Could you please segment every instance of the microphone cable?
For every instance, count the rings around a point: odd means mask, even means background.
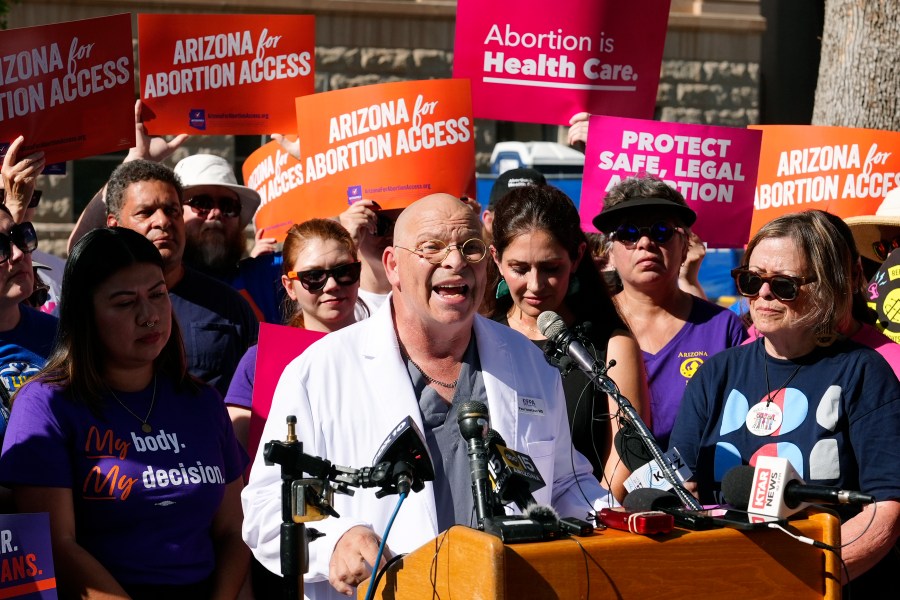
[[[777,523],[773,523],[769,524],[769,528],[779,530],[790,537],[802,543],[821,549],[829,551],[835,554],[841,564],[841,568],[848,581],[846,588],[853,584],[850,580],[848,567],[842,557],[840,550],[859,540],[868,530],[873,524],[877,511],[877,503],[872,503],[873,510],[869,521],[857,536],[850,540],[835,547],[810,538],[792,533]],[[845,598],[849,598],[849,592],[845,592]]]
[[[406,498],[408,492],[400,492],[396,506],[385,528],[373,568],[374,575],[370,577],[370,581],[365,598],[365,600],[372,600],[376,587],[376,576],[379,570],[378,565],[380,564],[386,544],[387,539],[395,519],[401,506]]]
[[[594,428],[596,424],[594,417],[594,410],[596,399],[596,391],[608,399],[608,395],[597,389],[592,380],[588,382],[580,393],[573,410],[573,417],[578,415],[578,410],[586,394],[590,389],[590,423],[589,432],[591,440],[591,445],[598,462],[603,462],[596,446],[596,436],[594,436]],[[588,520],[593,521],[596,527],[600,525],[595,508],[581,486],[581,480],[575,471],[574,452],[576,450],[574,442],[575,424],[575,418],[570,425],[570,463],[578,490],[588,506]],[[595,478],[600,482],[606,483],[609,497],[613,499],[612,503],[607,502],[608,507],[613,507],[618,504],[611,490],[612,482],[606,479],[605,472],[598,474],[594,473]],[[579,335],[578,339],[593,356],[597,355],[596,347],[586,335]],[[620,407],[613,415],[607,411],[603,413],[611,420],[619,418]]]

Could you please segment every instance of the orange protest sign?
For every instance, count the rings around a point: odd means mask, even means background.
[[[474,133],[469,80],[427,80],[384,84],[346,89],[296,98],[301,159],[298,163],[269,144],[266,151],[252,157],[244,167],[245,181],[260,193],[263,201],[255,217],[256,228],[265,227],[274,238],[282,239],[290,225],[316,217],[333,217],[344,211],[350,203],[362,199],[375,200],[383,209],[402,208],[428,194],[442,192],[458,196],[475,194]]]
[[[764,224],[783,214],[813,209],[825,210],[843,218],[862,215],[874,214],[887,193],[900,185],[900,133],[867,129],[809,126],[751,126],[763,132],[751,231],[751,236]]]
[[[130,15],[123,14],[111,16],[0,32],[0,155],[9,143],[22,134],[26,141],[17,154],[21,157],[39,150],[44,152],[48,164],[126,149],[134,145],[134,90]]]
[[[141,92],[144,125],[151,134],[203,133],[212,135],[239,134],[293,133],[296,126],[294,98],[314,92],[315,21],[312,15],[220,15],[140,14],[138,20]]]

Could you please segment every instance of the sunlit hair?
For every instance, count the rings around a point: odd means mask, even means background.
[[[99,335],[95,315],[94,294],[101,285],[116,273],[140,264],[150,264],[163,268],[162,258],[153,243],[128,228],[113,227],[92,230],[75,245],[65,265],[60,297],[58,331],[54,350],[41,372],[28,382],[39,381],[69,389],[72,398],[87,405],[92,412],[99,413],[103,407],[102,400],[108,393],[108,387],[102,377],[105,354]],[[170,377],[177,389],[198,390],[197,382],[188,373],[180,330],[173,314],[170,338],[154,362],[156,373]]]
[[[135,183],[143,181],[159,181],[169,184],[176,190],[180,203],[183,202],[183,187],[178,176],[171,168],[156,162],[141,159],[124,163],[115,169],[107,182],[105,196],[107,213],[120,219],[126,191],[129,186]]]
[[[797,274],[803,276],[815,275],[816,281],[805,286],[810,299],[810,310],[800,317],[799,324],[813,327],[819,345],[828,345],[836,339],[836,333],[849,323],[853,299],[852,288],[851,254],[846,242],[827,214],[817,210],[811,210],[781,216],[764,225],[751,239],[745,251],[741,266],[746,268],[754,250],[763,240],[783,238],[791,239],[802,262],[806,267],[806,272]]]
[[[559,189],[549,185],[529,185],[513,189],[497,202],[494,208],[493,235],[493,246],[501,259],[506,249],[517,237],[538,231],[545,232],[564,248],[572,262],[578,258],[579,248],[584,244],[584,255],[572,277],[577,277],[580,290],[566,297],[565,303],[578,322],[589,321],[596,327],[625,328],[589,254],[587,239],[581,227],[580,217],[572,200]],[[504,295],[489,309],[489,316],[495,318],[507,314],[513,303],[511,295]],[[493,279],[487,297],[494,297],[499,281],[499,272]]]
[[[283,246],[283,275],[293,270],[298,258],[312,240],[335,241],[342,245],[354,259],[358,261],[358,253],[356,245],[349,233],[339,222],[329,219],[311,219],[301,223],[293,225],[288,231]],[[304,328],[303,314],[297,302],[292,301],[286,294],[282,308],[285,324],[294,327]],[[363,305],[368,315],[369,310],[362,299],[358,298],[357,302]]]
[[[853,318],[860,322],[875,325],[877,318],[877,313],[868,306],[866,287],[867,282],[863,272],[860,256],[852,231],[845,221],[836,215],[826,212],[818,211],[832,223],[848,247],[851,263],[851,287],[853,298],[851,311]]]
[[[645,198],[660,198],[671,201],[675,205],[690,208],[682,194],[659,178],[651,174],[641,173],[637,175],[625,178],[608,191],[604,199],[604,208],[607,209],[634,199]],[[663,206],[643,207],[636,210],[654,211],[652,212],[670,215],[678,221],[678,225],[684,227],[687,231],[687,226],[679,216],[677,212]],[[621,217],[623,220],[633,216],[633,214],[623,213]]]

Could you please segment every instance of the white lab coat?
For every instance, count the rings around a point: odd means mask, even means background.
[[[323,337],[287,366],[279,380],[248,484],[242,494],[244,515],[243,537],[259,561],[273,572],[280,573],[279,530],[282,521],[280,466],[266,466],[263,457],[264,441],[285,439],[287,415],[297,416],[297,434],[305,453],[325,458],[335,465],[358,468],[370,465],[384,439],[403,418],[411,415],[422,432],[421,414],[393,328],[390,300],[370,318]],[[491,425],[513,449],[530,455],[548,485],[534,493],[537,503],[550,504],[563,516],[585,517],[591,508],[598,510],[615,502],[592,474],[589,462],[572,448],[564,396],[558,371],[548,364],[534,344],[510,328],[477,315],[474,327]],[[309,544],[309,568],[304,589],[308,598],[344,598],[328,584],[329,561],[335,544],[350,527],[363,524],[381,536],[397,503],[397,495],[376,499],[374,489],[355,489],[355,496],[335,495],[334,507],[341,516],[307,524],[327,535]],[[394,554],[412,551],[438,535],[433,488],[429,481],[421,492],[410,494],[401,508],[386,542]]]

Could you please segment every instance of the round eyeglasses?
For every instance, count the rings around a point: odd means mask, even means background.
[[[449,255],[450,251],[454,248],[458,249],[465,260],[469,263],[477,263],[484,259],[487,253],[487,246],[483,240],[479,238],[472,238],[465,241],[461,244],[451,244],[438,240],[429,240],[421,243],[414,249],[407,248],[395,245],[394,247],[408,251],[426,260],[432,264],[441,264]]]

